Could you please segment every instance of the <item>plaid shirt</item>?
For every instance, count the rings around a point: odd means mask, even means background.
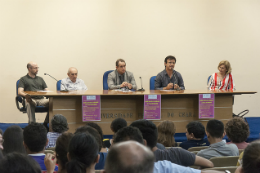
[[[55,147],[56,146],[56,142],[57,138],[61,135],[61,133],[53,132],[48,132],[47,135],[47,137],[49,141],[47,147],[46,145],[46,150],[48,148]]]

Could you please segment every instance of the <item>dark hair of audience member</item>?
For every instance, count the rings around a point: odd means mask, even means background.
[[[31,152],[39,152],[43,151],[46,145],[47,139],[47,131],[43,124],[33,122],[24,128],[23,137],[24,135],[24,142],[25,144]]]
[[[225,130],[226,133],[228,138],[234,143],[240,143],[246,141],[250,133],[248,124],[241,118],[233,118],[226,123]]]
[[[0,163],[3,158],[4,157],[1,149],[0,150]]]
[[[92,135],[86,132],[87,133],[79,133],[74,135],[71,140],[69,146],[69,153],[68,158],[69,156],[69,161],[66,166],[67,168],[67,173],[85,173],[87,169],[88,168],[97,161],[99,150],[98,144],[95,139]]]
[[[24,154],[13,152],[15,153],[10,153],[8,154],[1,160],[0,165],[0,172],[3,173],[41,173],[41,169],[38,163],[32,158]]]
[[[242,160],[242,167],[243,173],[259,173],[260,171],[260,141],[258,140],[256,141],[251,143],[245,148]]]
[[[99,151],[101,150],[102,146],[102,142],[99,134],[97,130],[92,127],[88,126],[84,126],[77,128],[75,134],[82,133],[88,133],[92,135],[96,140],[98,144]]]
[[[63,134],[57,138],[55,150],[57,161],[59,165],[59,171],[60,169],[62,170],[66,170],[66,167],[65,166],[68,161],[67,155],[70,141],[72,139],[73,135],[72,133],[66,132],[65,133],[61,133]]]
[[[2,136],[3,132],[2,129],[0,129],[0,133]]]
[[[117,119],[113,120],[110,126],[111,130],[115,133],[117,133],[118,130],[122,128],[127,126],[127,123],[125,119],[121,118],[115,118]]]
[[[95,129],[96,129],[100,136],[102,144],[102,147],[105,147],[103,143],[103,132],[101,128],[97,123],[91,122],[87,122],[86,125],[87,125]]]
[[[156,146],[157,143],[158,133],[156,125],[151,121],[150,121],[143,119],[139,119],[141,120],[137,120],[133,122],[130,126],[135,127],[137,127],[141,132],[144,140],[145,139],[147,143],[147,146],[151,148],[151,149]]]
[[[206,130],[210,135],[211,137],[216,138],[221,138],[223,137],[224,129],[224,125],[221,121],[214,119],[210,120],[209,120],[207,124]]]
[[[26,152],[23,143],[23,132],[22,128],[16,125],[14,125],[7,128],[3,135],[3,141],[4,139],[3,148],[4,148],[3,151],[4,155],[5,155],[12,152],[16,152],[26,154]]]
[[[203,139],[205,135],[205,128],[201,122],[197,121],[193,121],[189,123],[186,126],[187,131],[189,134],[193,134],[195,138],[199,139]]]
[[[171,121],[166,120],[162,122],[158,125],[158,138],[157,142],[162,144],[166,147],[175,147],[175,142],[174,135],[176,130],[175,127],[174,123]]]
[[[62,133],[68,130],[69,129],[68,126],[67,120],[64,116],[60,114],[56,114],[56,116],[55,114],[51,120],[51,127],[53,131],[53,132]]]
[[[113,144],[119,143],[120,142],[132,140],[140,143],[143,144],[143,137],[139,129],[135,127],[127,126],[129,127],[125,127],[121,129],[114,135]]]

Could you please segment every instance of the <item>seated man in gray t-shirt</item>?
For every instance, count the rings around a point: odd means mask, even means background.
[[[78,70],[74,67],[70,67],[67,74],[69,76],[66,78],[61,80],[61,90],[75,91],[76,90],[87,90],[87,86],[85,85],[84,81],[78,78],[77,79],[78,74]]]
[[[222,140],[225,135],[224,129],[224,125],[221,121],[213,119],[207,123],[206,132],[208,139],[208,140],[210,144],[209,148],[202,150],[197,153],[197,156],[199,156],[209,159],[213,157],[230,156],[237,156],[239,155],[239,151],[236,145],[234,144],[226,144],[226,142]]]

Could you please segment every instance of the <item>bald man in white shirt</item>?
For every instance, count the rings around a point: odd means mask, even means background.
[[[68,77],[64,79],[61,80],[61,91],[66,90],[70,91],[81,90],[86,90],[88,89],[83,80],[82,80],[78,78],[77,79],[78,74],[78,70],[74,67],[70,67],[68,70],[68,74],[67,72]]]

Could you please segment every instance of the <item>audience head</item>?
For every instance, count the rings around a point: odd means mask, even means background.
[[[259,173],[260,171],[260,142],[259,140],[251,143],[245,148],[242,160],[242,172],[245,173]]]
[[[230,64],[229,61],[225,60],[224,60],[220,62],[218,66],[218,70],[221,71],[225,70],[224,71],[226,75],[227,74],[231,73],[232,69]]]
[[[64,132],[66,133],[62,133],[62,135],[58,137],[57,142],[56,140],[56,144],[55,151],[57,160],[59,164],[59,169],[64,170],[65,168],[65,166],[68,161],[67,155],[70,141],[73,136],[73,134],[68,132]]]
[[[68,130],[69,129],[68,126],[67,120],[64,116],[60,114],[56,114],[56,116],[55,114],[51,120],[51,127],[53,131],[53,132],[62,133]]]
[[[24,128],[23,137],[24,135],[24,145],[27,152],[32,153],[38,153],[44,151],[45,147],[46,146],[48,142],[47,137],[47,131],[43,124],[33,122]]]
[[[134,141],[125,141],[127,142],[123,142],[113,145],[112,146],[107,156],[106,162],[105,165],[105,172],[108,173],[151,173],[153,172],[154,162],[155,160],[153,152],[149,149],[143,145]]]
[[[139,129],[135,127],[129,126],[127,127],[125,127],[121,129],[114,135],[113,144],[120,143],[118,142],[128,141],[130,140],[138,142],[142,144],[144,143],[143,138],[141,133]]]
[[[118,130],[122,128],[127,126],[127,123],[125,119],[121,118],[115,118],[117,119],[113,120],[110,127],[113,132],[116,133],[117,133]]]
[[[171,121],[166,120],[162,122],[158,125],[158,138],[157,142],[162,144],[166,147],[173,147],[175,146],[175,142],[174,135],[176,130],[175,127],[174,123]]]
[[[96,140],[96,141],[98,144],[99,151],[101,151],[103,140],[102,142],[99,134],[97,130],[92,127],[88,126],[81,126],[83,127],[79,127],[78,130],[77,128],[75,134],[84,133],[88,133],[92,135]]]
[[[151,149],[156,146],[157,142],[158,134],[156,125],[151,121],[150,121],[143,119],[139,119],[141,120],[137,120],[133,122],[130,126],[135,127],[137,127],[141,132],[144,140],[145,139],[147,143],[147,146],[151,148]]]
[[[125,60],[122,59],[118,59],[116,62],[116,68],[119,74],[124,74],[126,70],[126,64]]]
[[[102,147],[105,147],[103,143],[103,132],[101,128],[97,123],[91,122],[87,122],[86,125],[91,127],[95,129],[95,131],[96,129],[98,133],[99,133],[102,145]]]
[[[74,135],[70,141],[69,147],[68,158],[69,161],[66,166],[67,168],[67,172],[70,173],[85,173],[87,169],[88,170],[94,170],[95,168],[95,164],[98,162],[99,158],[99,149],[98,144],[95,139],[90,133],[86,132],[87,133],[79,133]]]
[[[193,121],[189,123],[188,123],[186,127],[186,136],[188,140],[199,139],[203,139],[205,135],[205,128],[202,124],[201,122],[197,121]]]
[[[3,146],[4,149],[3,152],[5,155],[12,152],[24,153],[25,154],[26,152],[23,143],[23,131],[21,127],[15,125],[13,126],[8,127],[4,133],[3,138],[4,141]]]
[[[0,172],[3,173],[41,173],[41,169],[38,163],[32,158],[24,154],[13,152],[15,153],[10,153],[8,154],[1,160],[0,165]]]
[[[226,123],[225,130],[226,133],[228,138],[234,143],[240,143],[246,141],[249,134],[250,133],[248,124],[241,118],[233,118]]]
[[[78,71],[75,67],[71,67],[68,69],[68,73],[67,74],[70,79],[72,82],[76,82],[77,77],[78,73]]]
[[[225,134],[224,133],[224,125],[221,121],[214,119],[210,120],[209,120],[206,127],[206,133],[208,137],[208,139],[211,138],[223,138]]]

